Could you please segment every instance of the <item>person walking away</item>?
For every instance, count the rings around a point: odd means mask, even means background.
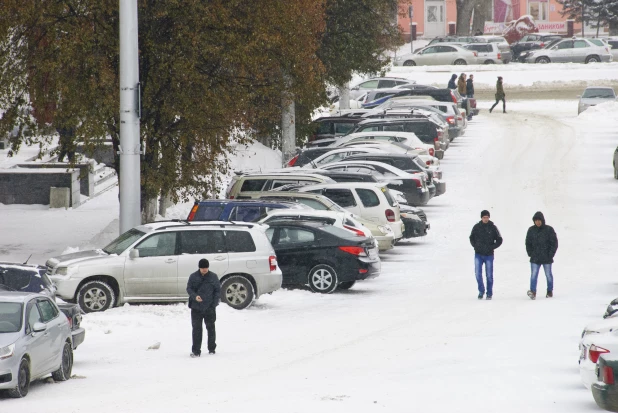
[[[494,108],[499,102],[501,100],[503,104],[503,113],[506,113],[506,109],[505,98],[506,96],[503,87],[503,78],[499,75],[496,85],[496,92],[495,97],[496,101],[489,111],[491,113]]]
[[[457,84],[457,89],[459,93],[462,97],[466,97],[467,92],[466,89],[466,74],[462,72],[458,79]]]
[[[456,81],[457,77],[457,75],[455,74],[453,74],[449,82],[448,83],[448,89],[457,89]]]
[[[207,343],[209,354],[215,354],[216,344],[216,333],[215,329],[216,313],[216,306],[219,304],[221,287],[218,275],[209,270],[209,261],[206,259],[200,259],[198,265],[199,269],[190,275],[188,281],[186,290],[189,296],[189,306],[191,310],[192,334],[192,351],[190,355],[192,358],[201,356],[202,337],[203,331],[202,326],[202,322],[205,324],[208,337]]]
[[[502,244],[503,240],[499,231],[495,224],[490,219],[490,212],[484,209],[481,213],[481,221],[475,224],[470,235],[470,242],[475,252],[475,273],[479,292],[478,299],[483,299],[485,292],[485,288],[482,275],[482,267],[485,266],[485,273],[487,282],[486,299],[491,301],[493,294],[493,273],[494,251]]]
[[[467,80],[466,83],[466,96],[469,98],[473,98],[474,96],[474,90],[473,79],[473,75],[471,74]]]
[[[546,225],[544,216],[541,211],[537,211],[532,218],[534,223],[528,230],[525,242],[527,254],[530,258],[531,273],[530,282],[530,288],[526,294],[533,300],[536,298],[537,281],[540,268],[542,265],[547,281],[547,289],[546,298],[553,298],[553,278],[552,269],[553,259],[558,248],[558,241],[557,236],[553,227]]]

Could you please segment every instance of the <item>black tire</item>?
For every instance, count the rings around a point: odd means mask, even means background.
[[[228,278],[223,282],[221,290],[221,300],[233,308],[239,310],[244,309],[251,305],[255,296],[253,286],[248,279],[242,276],[233,276]]]
[[[590,56],[588,56],[585,61],[586,64],[591,63],[596,63],[600,62],[600,58],[598,56],[594,55]]]
[[[335,270],[331,266],[322,264],[314,267],[309,271],[308,278],[308,282],[309,286],[313,292],[328,294],[333,292],[337,289],[338,281],[338,277]]]
[[[64,345],[62,355],[62,359],[61,364],[58,370],[52,372],[52,378],[56,381],[65,381],[70,379],[72,371],[73,363],[73,351],[71,343],[68,340]]]
[[[535,63],[546,64],[551,62],[549,58],[542,56],[544,57],[540,57],[535,60]]]
[[[487,60],[483,63],[487,65],[492,64],[496,63],[492,60]]]
[[[339,284],[337,288],[341,290],[347,290],[351,288],[355,285],[356,281],[349,281],[347,282],[343,282]]]
[[[467,62],[465,60],[461,59],[457,59],[454,63],[454,65],[467,65]]]
[[[18,375],[18,384],[16,388],[8,390],[9,396],[13,398],[23,398],[29,393],[30,375],[29,363],[26,358],[22,358],[19,366]]]
[[[503,64],[507,64],[510,63],[510,60],[506,59],[503,61]]]
[[[403,66],[416,66],[416,63],[415,62],[411,60],[406,60],[408,61],[404,61]]]
[[[114,290],[110,285],[102,281],[91,281],[84,284],[79,290],[77,296],[77,301],[80,307],[85,313],[98,312],[102,312],[114,307],[115,301],[116,299]]]

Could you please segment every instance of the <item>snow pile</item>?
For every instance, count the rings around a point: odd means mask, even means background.
[[[583,112],[579,116],[580,119],[587,120],[593,120],[606,121],[610,120],[614,122],[618,122],[618,102],[605,102],[588,108]]]

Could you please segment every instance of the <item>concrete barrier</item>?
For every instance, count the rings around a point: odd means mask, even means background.
[[[80,192],[83,195],[90,197],[94,196],[94,163],[91,159],[89,162],[79,163],[74,165],[74,168],[79,170]],[[67,163],[57,163],[53,162],[41,163],[33,162],[31,163],[25,163],[16,165],[18,168],[39,169],[60,169],[67,170]]]
[[[64,169],[54,168],[39,168],[35,169],[23,168],[18,168],[0,169],[0,203],[7,204],[37,204],[50,205],[50,187],[64,187],[69,189],[70,197],[69,206],[74,208],[80,205],[80,173],[79,169],[67,169],[65,164]]]
[[[50,208],[63,208],[67,209],[70,205],[70,192],[69,188],[61,187],[51,187],[50,190],[50,205],[49,203]]]

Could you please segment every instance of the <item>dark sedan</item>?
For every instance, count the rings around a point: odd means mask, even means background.
[[[52,282],[46,274],[47,268],[43,266],[30,264],[20,264],[16,263],[0,262],[0,285],[4,285],[10,290],[24,292],[41,293],[47,295],[52,298],[55,298],[55,288]]]
[[[309,285],[312,291],[322,293],[331,293],[337,289],[349,289],[359,280],[377,277],[380,273],[381,265],[377,247],[372,239],[365,237],[359,237],[350,232],[324,223],[304,221],[281,221],[269,223],[269,228],[266,233],[276,252],[278,264],[283,274],[283,285]]]
[[[618,373],[618,357],[612,356],[609,354],[602,354],[598,360],[596,369],[597,373],[597,382],[592,384],[591,388],[594,399],[599,407],[608,411],[618,412],[618,387],[616,384],[616,380]]]

